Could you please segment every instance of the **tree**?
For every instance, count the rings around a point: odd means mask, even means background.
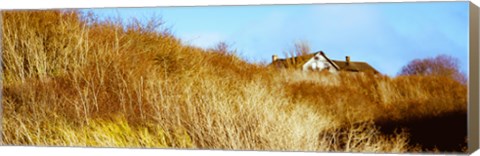
[[[417,75],[440,76],[444,76],[452,78],[461,82],[465,84],[467,79],[464,73],[460,72],[459,67],[459,60],[453,57],[446,55],[439,55],[433,58],[417,59],[411,61],[401,69],[399,75]]]
[[[293,48],[284,53],[286,57],[293,57],[305,55],[310,53],[311,49],[309,43],[306,41],[298,41],[294,43]]]
[[[225,54],[229,52],[230,51],[229,48],[230,46],[225,42],[220,42],[212,49],[215,51]]]

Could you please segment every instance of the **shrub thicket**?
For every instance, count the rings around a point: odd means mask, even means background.
[[[389,135],[381,134],[373,122],[380,119],[399,120],[414,117],[434,116],[451,111],[466,111],[466,87],[449,78],[430,76],[401,76],[393,78],[377,75],[340,73],[334,74],[307,73],[299,71],[273,70],[262,65],[249,63],[241,59],[221,43],[218,48],[202,49],[185,45],[167,31],[155,31],[162,23],[153,21],[148,24],[137,22],[124,23],[112,20],[100,21],[91,15],[69,10],[59,11],[3,11],[2,33],[3,85],[2,107],[3,111],[2,140],[5,145],[104,146],[115,147],[157,147],[260,150],[343,151],[386,152],[402,152],[419,150],[408,144],[408,133]]]

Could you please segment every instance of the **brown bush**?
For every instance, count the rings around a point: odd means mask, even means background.
[[[466,75],[459,71],[459,60],[451,56],[445,55],[439,55],[433,58],[417,59],[411,61],[401,69],[399,75],[424,75],[439,76],[443,76],[453,78],[466,85],[467,80]]]
[[[416,150],[408,144],[407,134],[386,135],[379,133],[372,121],[385,118],[400,119],[414,117],[433,116],[455,110],[466,110],[466,87],[449,78],[433,76],[404,76],[393,78],[368,74],[349,74],[307,73],[300,71],[276,71],[257,64],[248,63],[224,46],[212,49],[203,49],[184,45],[167,31],[156,32],[154,26],[160,26],[161,21],[153,21],[146,25],[134,21],[126,24],[115,21],[99,21],[92,15],[67,10],[63,11],[3,11],[2,39],[3,74],[3,87],[2,106],[3,110],[2,141],[8,145],[106,146],[117,147],[164,147],[257,150],[347,151],[380,152],[402,152]]]

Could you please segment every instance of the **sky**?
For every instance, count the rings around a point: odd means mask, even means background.
[[[279,5],[235,6],[168,7],[134,8],[117,8],[87,9],[102,17],[120,17],[124,19],[136,18],[142,21],[146,21],[152,17],[160,17],[175,36],[181,39],[183,43],[209,49],[220,42],[225,42],[235,49],[240,56],[251,62],[270,62],[272,54],[277,54],[281,58],[294,47],[294,43],[305,42],[309,44],[312,52],[323,51],[330,59],[339,60],[344,60],[346,56],[350,56],[351,61],[365,61],[382,73],[392,76],[397,75],[401,68],[413,59],[421,59],[444,54],[457,58],[460,62],[460,70],[468,74],[468,47],[469,27],[468,2],[416,2],[414,3],[365,3],[341,4]]]

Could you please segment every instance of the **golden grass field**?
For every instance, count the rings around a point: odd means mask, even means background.
[[[337,75],[325,73],[307,73],[300,71],[270,69],[263,63],[252,64],[241,59],[235,52],[219,48],[205,49],[184,45],[166,29],[160,32],[155,30],[163,26],[162,21],[153,19],[148,25],[137,22],[123,23],[118,20],[99,21],[94,15],[69,10],[65,11],[2,11],[2,55],[3,63],[2,86],[2,141],[4,145],[119,147],[183,148],[206,149],[256,150],[314,151],[363,152],[406,152],[443,151],[437,146],[430,147],[412,142],[415,138],[408,128],[394,130],[396,123],[407,123],[424,119],[436,119],[452,113],[465,113],[465,121],[453,121],[465,124],[457,128],[466,130],[467,86],[451,78],[438,76],[404,76],[390,77],[381,75],[341,73]],[[381,126],[390,124],[392,131],[386,132]],[[436,128],[427,131],[441,131]]]

